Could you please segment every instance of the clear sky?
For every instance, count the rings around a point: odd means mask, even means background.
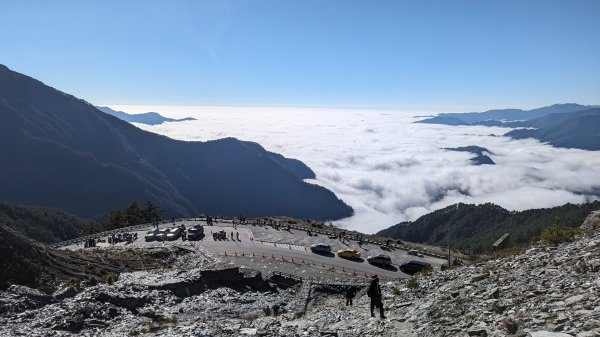
[[[0,0],[0,63],[96,104],[307,106],[338,107],[377,107],[434,110],[463,110],[498,107],[534,107],[556,103],[600,104],[600,1],[569,0],[427,1],[276,0],[270,1],[169,1]]]

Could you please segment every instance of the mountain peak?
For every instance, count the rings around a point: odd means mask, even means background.
[[[239,140],[231,141],[191,142],[179,141],[145,131],[100,111],[85,101],[59,91],[27,76],[9,70],[0,75],[0,109],[2,116],[0,127],[0,144],[12,144],[0,153],[0,199],[17,202],[60,208],[80,216],[91,217],[122,207],[132,200],[150,201],[163,209],[165,216],[191,216],[199,213],[256,216],[282,215],[323,220],[335,219],[350,216],[353,210],[327,189],[302,181],[310,170],[302,163],[267,151],[260,146],[251,146]]]

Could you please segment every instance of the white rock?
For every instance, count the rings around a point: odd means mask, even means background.
[[[531,337],[572,337],[574,336],[565,333],[557,332],[539,331],[535,331],[537,332],[531,332]]]
[[[581,301],[584,297],[584,295],[575,295],[577,296],[572,296],[566,299],[565,301],[565,305],[568,306],[569,306]]]
[[[257,329],[255,328],[241,328],[239,332],[240,335],[253,336],[257,334]]]

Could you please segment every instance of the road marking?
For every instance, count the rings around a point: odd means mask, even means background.
[[[267,245],[280,248],[285,248],[293,250],[303,251],[307,251],[307,247],[305,246],[293,244],[281,243],[263,241],[259,241],[257,240],[256,242]]]

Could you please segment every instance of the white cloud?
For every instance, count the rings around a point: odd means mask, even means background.
[[[268,150],[302,160],[317,173],[317,183],[330,189],[355,209],[356,216],[341,220],[337,224],[367,232],[374,232],[404,220],[412,220],[431,211],[459,202],[476,203],[492,202],[512,210],[557,206],[568,202],[581,203],[595,197],[600,191],[600,157],[597,152],[554,148],[531,139],[515,140],[501,136],[509,130],[495,127],[476,127],[412,124],[415,113],[395,111],[323,109],[236,107],[222,107],[112,106],[130,113],[156,111],[166,116],[179,118],[191,116],[199,120],[179,123],[166,123],[156,126],[138,125],[139,127],[177,139],[202,141],[226,137],[231,137],[258,142]],[[497,165],[474,166],[470,164],[471,154],[444,150],[443,148],[477,145],[488,149]]]

